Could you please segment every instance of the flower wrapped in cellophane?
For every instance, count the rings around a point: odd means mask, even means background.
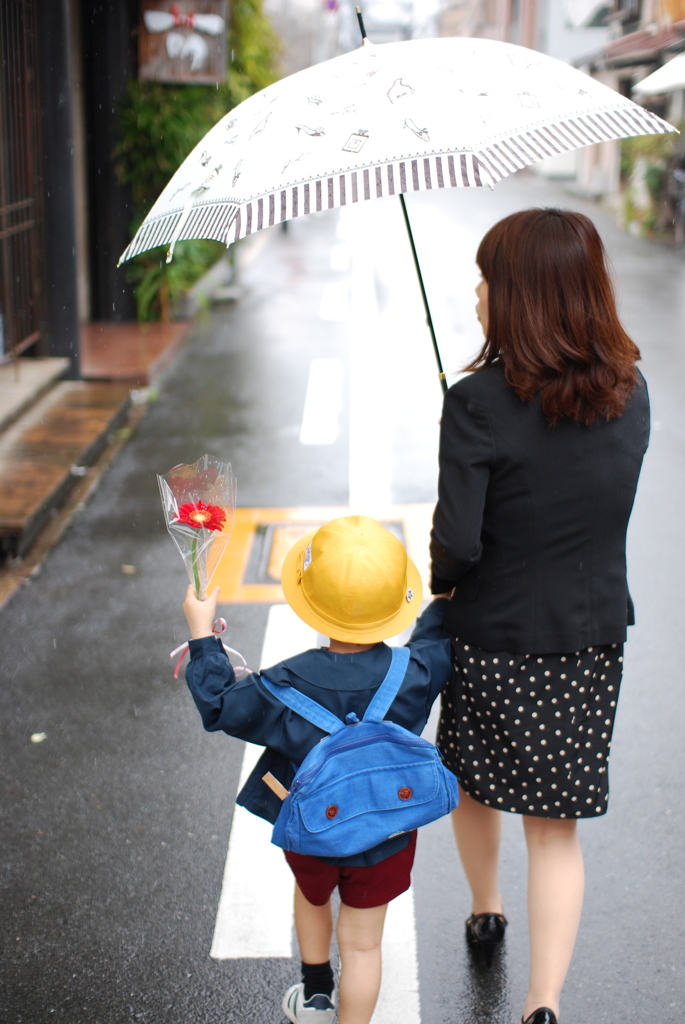
[[[208,590],[211,580],[233,532],[235,516],[236,483],[230,464],[221,462],[210,455],[205,455],[192,465],[177,465],[165,475],[157,475],[167,528],[181,555],[198,597],[203,598]]]

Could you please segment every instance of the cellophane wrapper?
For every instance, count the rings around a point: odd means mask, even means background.
[[[235,519],[236,482],[230,463],[221,462],[207,453],[192,464],[175,466],[166,474],[157,476],[167,528],[183,559],[190,582],[194,584],[198,598],[203,598],[206,594],[217,567],[233,532]],[[198,527],[179,521],[179,511],[183,506],[194,505],[200,504],[223,511],[225,517],[219,529]]]

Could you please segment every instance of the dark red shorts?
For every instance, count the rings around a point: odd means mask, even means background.
[[[411,840],[406,847],[375,865],[355,867],[329,864],[313,856],[284,851],[286,859],[294,874],[298,885],[308,902],[316,906],[322,906],[328,902],[334,889],[338,887],[341,901],[348,906],[361,909],[383,906],[410,888],[411,872],[415,854],[417,832],[413,831]]]

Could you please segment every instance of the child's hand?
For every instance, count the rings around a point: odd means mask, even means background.
[[[183,608],[191,633],[191,639],[199,639],[212,636],[212,627],[216,617],[216,611],[220,588],[215,586],[210,594],[203,600],[197,598],[193,584],[189,584],[187,589]]]

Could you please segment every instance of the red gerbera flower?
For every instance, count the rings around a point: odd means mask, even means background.
[[[178,509],[175,522],[189,525],[198,529],[221,530],[226,519],[226,512],[218,506],[205,503],[199,500],[195,503],[188,503],[181,505]]]

